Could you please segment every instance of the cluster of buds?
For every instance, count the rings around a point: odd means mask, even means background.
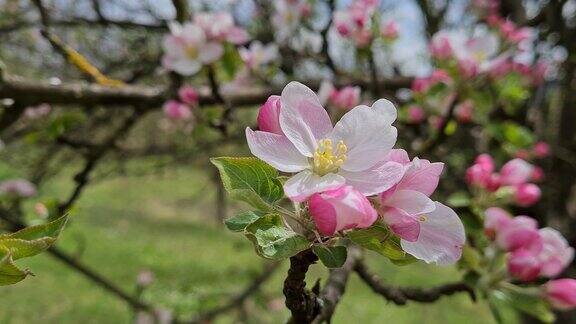
[[[170,100],[165,103],[163,107],[164,114],[168,119],[176,121],[181,121],[188,120],[192,118],[192,113],[191,108],[192,108],[198,105],[199,95],[197,91],[191,86],[183,85],[178,91],[178,100]]]
[[[541,169],[535,167],[531,164],[522,159],[516,158],[505,163],[500,170],[500,172],[495,172],[495,166],[494,161],[490,155],[486,154],[481,154],[476,159],[473,165],[466,170],[465,181],[474,189],[478,189],[490,193],[494,193],[496,197],[512,194],[514,203],[519,206],[527,207],[532,205],[539,201],[541,195],[541,191],[539,187],[531,182],[537,178],[541,178]]]
[[[333,107],[343,111],[349,110],[356,106],[360,103],[361,95],[361,91],[360,87],[356,86],[345,86],[337,90],[331,82],[325,81],[321,85],[318,91],[318,96],[322,105],[325,105]]]
[[[174,22],[169,24],[170,30],[170,34],[165,36],[163,44],[164,54],[162,61],[164,68],[186,76],[195,74],[205,65],[210,64],[220,59],[224,53],[224,43],[231,43],[237,45],[247,42],[249,38],[247,32],[243,29],[235,25],[233,17],[228,12],[219,12],[215,13],[200,13],[195,16],[193,21],[182,25]]]
[[[334,14],[334,26],[339,35],[354,42],[357,48],[365,48],[369,46],[375,38],[380,37],[385,41],[390,42],[396,40],[399,35],[398,23],[391,21],[382,24],[376,29],[374,25],[378,19],[374,19],[378,12],[379,0],[354,0],[350,6],[343,10],[336,11]]]

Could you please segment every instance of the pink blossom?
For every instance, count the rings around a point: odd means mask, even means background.
[[[511,160],[504,164],[500,171],[501,179],[501,183],[504,185],[517,185],[525,183],[529,180],[533,171],[533,166],[529,163],[524,160],[519,158],[514,158],[516,159]]]
[[[162,59],[163,66],[167,69],[186,76],[195,74],[201,69],[203,65],[212,63],[220,58],[224,51],[220,43],[207,40],[206,36],[203,29],[197,25],[191,23],[187,23],[182,26],[176,23],[170,23],[171,34],[165,36],[163,41],[164,55]]]
[[[576,308],[576,280],[567,278],[563,279],[554,280],[550,281],[544,285],[544,296],[553,307],[560,310],[570,310]]]
[[[495,166],[493,158],[488,154],[487,153],[483,153],[476,157],[475,162],[475,163],[480,165],[483,169],[490,173],[494,171],[495,170]]]
[[[257,119],[258,125],[259,130],[276,134],[283,135],[282,130],[280,126],[280,107],[281,103],[280,100],[280,96],[272,95],[267,100],[261,107],[259,111]]]
[[[334,13],[333,21],[337,31],[341,36],[349,39],[355,42],[356,46],[362,48],[371,43],[373,37],[370,24],[371,18],[375,12],[379,1],[354,0],[349,8],[343,10],[339,10]]]
[[[519,185],[515,187],[514,192],[514,197],[515,201],[518,206],[527,207],[532,205],[539,201],[541,194],[541,190],[537,185],[529,183],[525,183]]]
[[[448,73],[443,70],[435,70],[429,77],[421,78],[415,78],[412,84],[412,90],[417,93],[423,93],[429,90],[433,86],[439,83],[450,84],[452,80]]]
[[[458,61],[458,69],[463,78],[468,79],[469,79],[473,78],[477,76],[479,72],[479,67],[478,63],[470,59],[463,59]]]
[[[538,61],[532,70],[531,77],[532,75],[532,84],[537,86],[544,82],[547,72],[548,74],[549,64],[543,61]]]
[[[309,210],[316,227],[321,234],[325,236],[330,236],[339,231],[355,228],[365,228],[370,226],[376,221],[378,214],[369,201],[362,193],[356,190],[351,186],[343,186],[339,188],[320,193],[316,193],[311,196],[309,202]]]
[[[547,277],[552,278],[558,276],[572,261],[574,257],[574,249],[568,245],[567,241],[557,230],[550,228],[543,228],[538,231],[543,241],[543,247],[542,252],[537,256],[542,264],[542,268],[541,275]]]
[[[538,259],[534,254],[529,251],[522,249],[514,251],[508,257],[507,263],[508,271],[511,275],[523,281],[532,281],[538,278],[541,270],[542,265]]]
[[[411,123],[415,124],[419,124],[423,122],[426,116],[425,112],[424,111],[420,106],[413,105],[409,107],[408,108],[408,122]]]
[[[180,100],[181,101],[186,104],[192,106],[198,105],[199,95],[195,88],[185,85],[181,87],[180,87],[178,91],[178,96]]]
[[[496,234],[509,225],[512,220],[512,217],[509,213],[502,209],[497,207],[492,207],[485,210],[484,225],[485,234],[491,239],[495,239]]]
[[[261,67],[271,63],[278,59],[279,56],[278,47],[273,43],[265,45],[258,41],[253,41],[248,49],[244,48],[239,49],[239,53],[241,58],[249,69],[255,70]]]
[[[549,145],[545,142],[540,141],[535,144],[533,148],[533,151],[536,157],[540,158],[544,158],[548,156],[550,151],[550,149]]]
[[[399,30],[398,25],[395,21],[391,21],[386,23],[381,26],[381,33],[384,39],[392,41],[397,39],[399,35]]]
[[[494,164],[493,160],[491,156],[487,154],[480,154],[476,159],[475,163],[466,170],[465,179],[468,184],[494,191],[498,189],[500,185],[499,175],[493,174],[494,168]]]
[[[36,195],[37,193],[36,186],[27,180],[23,179],[15,179],[11,180],[6,180],[0,183],[0,194],[2,194],[17,198],[28,198]]]
[[[545,177],[543,169],[541,167],[535,166],[533,172],[531,176],[531,181],[538,182],[542,181],[544,178]]]
[[[284,185],[285,194],[294,201],[302,202],[315,193],[336,189],[345,184],[350,185],[367,196],[373,195],[391,188],[401,178],[403,166],[395,162],[389,162],[384,159],[396,141],[397,131],[391,124],[396,118],[396,109],[392,103],[383,99],[377,101],[370,107],[361,105],[349,110],[334,127],[327,113],[316,94],[302,83],[292,82],[283,89],[280,101],[279,125],[284,135],[263,131],[246,130],[247,141],[252,154],[279,170],[296,174],[289,178]]]
[[[404,175],[398,184],[380,195],[382,213],[384,222],[388,224],[393,232],[401,238],[401,244],[403,249],[415,257],[429,263],[434,262],[441,264],[450,264],[456,262],[461,257],[461,250],[465,240],[463,226],[456,214],[449,208],[428,198],[436,188],[443,168],[443,163],[431,163],[427,160],[421,160],[416,158],[411,162],[407,162],[407,154],[402,150],[395,150],[388,155],[389,160],[402,162],[405,166]]]
[[[192,114],[189,106],[178,101],[174,100],[169,100],[164,104],[163,109],[165,116],[170,119],[175,120],[187,120],[191,118]]]
[[[432,58],[440,60],[446,60],[452,58],[454,52],[450,40],[446,33],[440,32],[434,35],[429,45],[429,50]]]
[[[330,96],[330,100],[336,108],[343,110],[347,110],[351,109],[360,103],[360,93],[361,89],[357,86],[346,86],[337,91],[332,92],[332,95]]]
[[[468,123],[472,121],[474,106],[472,101],[468,100],[465,101],[457,106],[455,111],[456,119],[461,123]]]

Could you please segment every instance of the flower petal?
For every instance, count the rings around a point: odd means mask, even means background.
[[[195,60],[191,60],[185,57],[180,58],[176,58],[170,62],[171,69],[179,74],[186,76],[192,75],[196,73],[200,70],[202,66],[199,62]]]
[[[309,170],[305,170],[289,178],[284,185],[284,191],[287,197],[296,202],[301,202],[306,200],[310,196],[315,193],[335,189],[341,186],[345,183],[345,178],[336,174],[332,173],[327,174],[321,177]]]
[[[448,207],[438,202],[435,202],[436,206],[435,210],[427,215],[425,220],[420,222],[420,234],[416,242],[410,242],[406,240],[401,240],[401,245],[403,250],[417,258],[429,263],[435,262],[439,265],[446,265],[453,264],[460,259],[465,241],[465,236],[464,227],[461,221],[454,211]]]
[[[336,232],[337,218],[335,207],[328,201],[322,198],[320,194],[316,193],[310,197],[309,205],[310,213],[318,230],[322,235],[329,236],[333,235]]]
[[[386,162],[384,163],[380,163],[367,170],[356,172],[342,170],[338,173],[346,179],[346,183],[352,186],[357,190],[361,192],[366,196],[374,195],[385,191],[389,189],[399,182],[402,177],[405,168],[400,164],[395,162]]]
[[[223,54],[224,53],[224,49],[222,45],[218,43],[212,42],[204,44],[199,50],[200,50],[199,56],[200,60],[201,61],[206,64],[211,63],[218,60]]]
[[[383,218],[385,223],[388,224],[391,230],[402,239],[412,242],[417,241],[420,231],[420,223],[417,218],[412,216],[401,210],[396,208],[388,208],[384,211]]]
[[[342,140],[347,147],[347,158],[341,168],[350,171],[360,171],[368,169],[384,159],[389,151],[395,145],[397,134],[396,128],[391,126],[396,116],[396,111],[392,103],[384,99],[380,99],[374,103],[372,107],[361,105],[354,108],[345,114],[342,118],[335,126],[331,136],[335,144]]]
[[[391,161],[399,163],[403,165],[409,164],[411,162],[409,158],[408,154],[405,150],[401,149],[391,149],[388,153],[385,158],[386,161]]]
[[[412,190],[417,191],[429,196],[432,194],[438,185],[439,179],[444,166],[442,162],[431,163],[427,160],[421,160],[415,157],[414,159],[406,171],[402,180],[398,185],[397,189]]]
[[[311,157],[316,149],[318,141],[326,137],[332,130],[332,125],[328,114],[325,109],[321,105],[317,96],[313,91],[304,85],[298,82],[292,81],[283,89],[281,96],[281,103],[280,124],[283,131],[290,140],[303,155]]]
[[[417,191],[409,190],[397,190],[389,197],[383,201],[383,205],[387,207],[392,207],[400,209],[407,213],[411,215],[418,215],[428,213],[434,211],[436,207],[434,202],[429,198],[425,195]]]
[[[307,158],[298,152],[294,146],[285,136],[267,132],[258,131],[254,131],[249,128],[246,128],[246,136],[249,148],[252,154],[279,170],[285,172],[298,172],[303,170],[309,166]]]

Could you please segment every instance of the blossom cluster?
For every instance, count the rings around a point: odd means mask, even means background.
[[[392,41],[398,38],[399,33],[398,26],[395,21],[390,21],[379,26],[375,25],[377,23],[375,16],[378,12],[380,0],[354,0],[350,6],[344,9],[334,12],[333,19],[335,28],[339,35],[354,42],[357,48],[365,48],[371,44],[376,37],[381,37],[387,41]]]
[[[164,68],[182,75],[192,75],[198,72],[204,66],[212,63],[220,59],[224,53],[224,43],[237,44],[235,45],[246,43],[249,38],[248,33],[243,29],[235,25],[233,17],[227,12],[218,12],[214,13],[200,13],[195,16],[192,22],[181,24],[173,22],[169,24],[171,34],[165,36],[163,43],[164,53],[162,60]]]
[[[280,171],[291,174],[284,184],[284,193],[292,202],[305,204],[319,234],[326,236],[332,236],[347,230],[369,227],[376,223],[385,224],[399,237],[403,250],[419,259],[440,264],[452,264],[460,258],[465,240],[464,227],[455,212],[444,205],[429,198],[437,187],[443,164],[416,158],[410,160],[406,151],[394,148],[398,131],[392,125],[398,114],[392,103],[384,99],[377,100],[371,107],[360,105],[350,110],[333,126],[329,116],[316,94],[302,83],[291,82],[283,90],[281,96],[271,96],[259,111],[258,120],[259,131],[246,128],[246,136],[251,153]]]
[[[517,216],[513,217],[503,209],[496,207],[486,209],[484,226],[486,235],[495,242],[499,249],[506,253],[506,261],[508,273],[514,278],[526,282],[534,281],[538,278],[554,278],[561,274],[574,258],[574,250],[559,232],[551,228],[539,228],[536,220],[527,216]],[[575,280],[569,279],[553,280],[544,286],[544,290],[552,305],[561,309],[572,308],[576,307],[576,302],[574,284]]]
[[[487,154],[481,154],[476,159],[473,165],[466,170],[465,181],[475,190],[480,190],[489,194],[494,192],[494,196],[503,196],[512,195],[514,204],[524,207],[530,206],[539,201],[541,194],[540,188],[535,184],[530,182],[542,178],[541,169],[536,167],[524,160],[519,158],[512,159],[504,164],[499,172],[495,172],[495,164],[493,158]]]

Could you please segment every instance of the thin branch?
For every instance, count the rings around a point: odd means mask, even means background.
[[[317,262],[318,258],[310,248],[290,258],[290,267],[286,278],[284,282],[283,292],[286,298],[285,304],[291,312],[292,317],[289,323],[310,323],[318,314],[320,305],[317,299],[316,294],[307,289],[305,279],[308,268],[313,264]]]
[[[408,301],[412,301],[424,303],[431,303],[436,301],[442,297],[464,292],[469,294],[470,298],[475,302],[475,295],[473,289],[463,282],[451,283],[432,288],[426,288],[404,287],[389,286],[382,283],[380,279],[369,271],[363,262],[358,262],[356,265],[355,271],[364,282],[376,293],[381,295],[387,300],[397,305],[405,305]]]
[[[449,123],[452,119],[454,114],[455,109],[459,101],[457,91],[453,95],[447,110],[445,114],[441,120],[437,131],[436,136],[430,137],[427,141],[423,143],[418,151],[417,155],[421,155],[432,151],[435,147],[443,142],[446,137],[446,130]]]

